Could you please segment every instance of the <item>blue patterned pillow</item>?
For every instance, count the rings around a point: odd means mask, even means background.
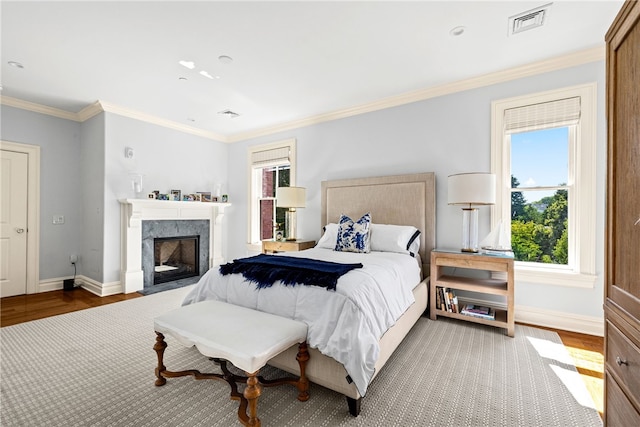
[[[370,253],[370,231],[371,217],[370,213],[366,213],[356,222],[346,215],[342,214],[339,223],[337,242],[335,247],[335,251],[351,252],[366,253]]]

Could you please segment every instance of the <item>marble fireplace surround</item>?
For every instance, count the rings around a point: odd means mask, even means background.
[[[183,220],[209,220],[209,251],[208,268],[226,262],[222,253],[222,222],[225,208],[231,205],[230,203],[197,202],[177,201],[166,201],[150,199],[123,199],[119,201],[121,205],[121,281],[123,293],[130,293],[144,289],[144,272],[142,268],[142,221]]]
[[[210,220],[205,220],[190,219],[188,220],[142,220],[142,267],[144,274],[144,288],[152,288],[158,285],[164,285],[171,282],[165,282],[155,285],[155,239],[162,238],[198,236],[198,257],[197,261],[199,274],[191,277],[197,279],[209,269],[209,260]]]

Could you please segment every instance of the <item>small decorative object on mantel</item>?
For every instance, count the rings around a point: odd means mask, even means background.
[[[156,193],[154,192],[152,192],[148,194],[148,199],[156,199]]]
[[[197,195],[198,193],[201,197],[201,201],[204,202],[210,202],[212,201],[211,192],[198,192]]]
[[[182,190],[171,190],[170,193],[172,196],[171,200],[175,201],[179,201],[182,200],[181,191]]]
[[[158,194],[157,197],[158,200],[163,200],[167,201],[170,200],[170,195],[168,194]]]
[[[218,202],[219,201],[219,197],[216,196],[212,196],[212,200],[210,201],[214,202]]]
[[[228,202],[228,195],[224,194],[222,196],[222,200],[220,200],[224,203]]]

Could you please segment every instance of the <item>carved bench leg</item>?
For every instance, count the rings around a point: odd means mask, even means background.
[[[167,346],[166,342],[164,340],[164,335],[156,331],[157,336],[156,341],[153,347],[157,354],[158,361],[158,365],[155,370],[156,377],[155,386],[161,386],[166,384],[166,380],[162,375],[163,372],[166,371],[166,367],[163,364],[163,353]]]
[[[306,365],[310,357],[308,350],[307,344],[308,343],[304,342],[299,344],[299,350],[297,354],[296,360],[298,361],[300,370],[300,375],[299,379],[297,383],[297,387],[299,391],[298,400],[303,402],[309,400],[309,381],[306,376]]]
[[[243,394],[248,403],[249,416],[246,425],[251,426],[260,427],[261,423],[257,415],[257,402],[258,398],[261,394],[261,386],[256,376],[258,371],[251,373],[247,373],[247,385],[244,390]],[[243,417],[239,414],[240,421],[243,422]],[[248,415],[244,414],[245,418]]]

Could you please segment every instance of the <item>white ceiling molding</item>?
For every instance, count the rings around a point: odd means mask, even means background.
[[[213,140],[220,142],[227,142],[228,138],[223,135],[201,129],[179,123],[173,121],[160,118],[142,112],[129,109],[102,101],[98,101],[104,111],[120,115],[171,129]]]
[[[485,75],[395,96],[366,104],[285,123],[253,131],[227,136],[189,126],[98,100],[77,113],[73,113],[5,96],[0,96],[0,104],[75,121],[82,122],[104,111],[127,117],[224,143],[232,143],[325,122],[398,106],[458,92],[464,91],[530,76],[580,65],[605,59],[605,48],[604,43],[600,46],[546,60]]]
[[[605,59],[605,43],[601,46],[562,56],[473,78],[416,91],[391,97],[367,104],[295,121],[255,131],[236,134],[228,137],[228,142],[236,142],[311,125],[375,111],[446,95],[513,80],[547,72],[563,69]]]
[[[76,121],[80,121],[76,113],[74,113],[59,109],[15,98],[6,96],[0,96],[0,104],[38,113],[69,120]]]

